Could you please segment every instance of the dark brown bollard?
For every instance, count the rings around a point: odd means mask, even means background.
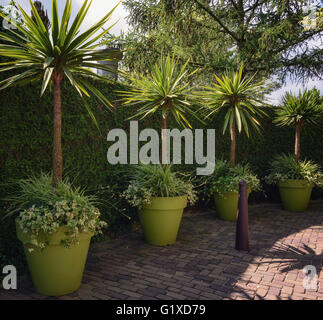
[[[240,251],[240,250],[245,251],[249,251],[249,238],[248,215],[248,198],[247,185],[245,181],[241,180],[239,183],[239,194],[238,209],[238,213],[236,229],[236,243],[235,248]]]

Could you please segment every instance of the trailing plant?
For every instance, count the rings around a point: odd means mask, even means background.
[[[204,178],[204,183],[206,187],[207,193],[209,196],[213,196],[216,194],[222,195],[231,192],[238,192],[239,182],[242,180],[246,181],[249,192],[260,190],[260,181],[257,177],[251,170],[248,165],[240,165],[240,164],[233,166],[226,160],[216,160],[214,164],[214,173],[211,175]]]
[[[303,160],[297,161],[293,155],[287,155],[283,154],[278,156],[271,162],[270,173],[265,177],[265,181],[269,184],[275,184],[280,181],[289,180],[287,179],[305,180],[310,183],[314,183],[316,186],[323,187],[323,174],[319,165],[310,160]]]
[[[140,209],[150,204],[153,197],[170,197],[183,196],[187,195],[188,203],[193,205],[197,199],[196,193],[193,189],[193,184],[187,179],[180,177],[179,174],[172,171],[172,165],[162,166],[163,165],[141,164],[133,168],[131,175],[131,180],[128,188],[124,193],[125,198],[132,206],[140,208]]]
[[[47,237],[55,232],[61,227],[66,227],[66,239],[62,239],[62,244],[67,247],[73,244],[78,244],[78,233],[92,233],[97,234],[101,233],[102,228],[107,226],[106,222],[100,221],[100,213],[97,207],[98,202],[95,196],[88,196],[79,188],[74,188],[68,180],[63,180],[59,182],[55,188],[52,184],[52,175],[42,173],[40,177],[33,177],[21,180],[17,184],[17,188],[14,194],[6,199],[10,205],[9,214],[18,213],[17,222],[22,231],[30,237],[30,244],[41,249],[45,248],[48,244]]]

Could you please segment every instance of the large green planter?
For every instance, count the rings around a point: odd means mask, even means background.
[[[215,194],[214,198],[217,215],[223,220],[230,221],[236,221],[237,219],[238,202],[239,194],[238,192],[229,192],[222,195],[218,194]],[[248,197],[250,193],[248,190]]]
[[[176,241],[177,236],[184,208],[187,206],[187,196],[181,196],[179,197],[154,197],[150,205],[139,211],[140,220],[146,242],[152,245],[163,246],[174,244]]]
[[[49,296],[58,296],[68,294],[73,292],[80,288],[91,237],[94,235],[86,232],[79,235],[79,244],[66,248],[61,244],[61,240],[68,238],[65,234],[67,227],[60,227],[57,232],[47,237],[44,235],[40,238],[49,240],[49,245],[43,250],[36,248],[30,244],[30,237],[21,230],[16,222],[16,227],[18,239],[23,243],[25,253],[34,286],[38,293]],[[31,251],[28,249],[35,249]]]
[[[310,200],[311,194],[314,184],[310,183],[305,180],[299,180],[287,179],[289,180],[280,181],[278,184],[281,199],[284,209],[290,211],[299,212],[306,211]]]

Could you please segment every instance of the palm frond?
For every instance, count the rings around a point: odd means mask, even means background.
[[[66,77],[84,100],[92,94],[96,97],[106,106],[111,108],[112,104],[91,84],[85,79],[89,78],[106,81],[107,79],[93,72],[92,68],[111,71],[108,67],[103,65],[99,61],[113,61],[122,59],[122,53],[116,50],[98,49],[97,40],[106,33],[100,29],[110,20],[112,14],[118,5],[106,14],[96,23],[81,34],[80,28],[93,1],[85,0],[71,25],[70,24],[72,13],[72,0],[66,0],[61,20],[59,18],[58,0],[52,0],[52,27],[49,31],[44,24],[33,2],[29,0],[33,15],[33,19],[19,6],[22,17],[22,24],[13,23],[17,30],[10,29],[5,32],[0,32],[0,55],[11,59],[7,62],[0,65],[0,72],[16,71],[16,74],[0,82],[0,89],[4,89],[10,86],[20,85],[36,79],[42,79],[41,94],[42,96],[55,77]],[[105,30],[111,30],[112,24]],[[4,18],[4,14],[0,14]]]
[[[194,92],[193,95],[199,100],[202,105],[205,120],[208,119],[221,112],[225,113],[223,128],[223,132],[224,134],[234,121],[239,132],[240,133],[244,130],[248,137],[250,136],[250,129],[254,128],[259,134],[260,130],[260,124],[258,119],[267,114],[264,110],[268,106],[264,100],[264,93],[269,89],[270,85],[267,81],[263,80],[253,83],[254,75],[249,78],[243,77],[243,63],[238,70],[234,72],[227,72],[220,76],[215,75],[216,82],[211,86],[202,88],[203,90]]]
[[[201,121],[197,115],[188,93],[193,89],[189,86],[189,77],[193,74],[188,74],[186,68],[187,62],[180,67],[178,62],[174,56],[167,56],[161,58],[153,67],[149,76],[135,76],[127,75],[133,86],[127,91],[119,91],[125,105],[133,106],[142,105],[137,111],[133,117],[139,117],[143,118],[158,112],[164,117],[170,113],[180,125],[184,127],[191,127],[188,117],[191,116]]]
[[[315,88],[311,90],[304,90],[304,92],[299,91],[298,95],[294,95],[290,92],[288,92],[283,96],[282,100],[282,104],[275,109],[276,119],[275,117],[274,122],[279,126],[295,126],[299,123],[311,129],[320,125],[323,117],[323,100],[320,96],[319,91]]]

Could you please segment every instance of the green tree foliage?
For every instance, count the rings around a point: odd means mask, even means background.
[[[304,0],[250,0],[246,1],[238,0],[127,0],[123,3],[130,12],[128,20],[132,28],[130,33],[126,36],[127,46],[126,65],[131,69],[146,73],[150,61],[154,61],[160,52],[173,52],[184,61],[190,58],[192,68],[200,67],[199,79],[209,81],[212,74],[221,72],[228,68],[236,68],[241,62],[245,62],[245,72],[250,73],[257,71],[260,76],[276,75],[278,80],[285,80],[287,76],[293,76],[298,80],[303,80],[309,77],[321,77],[323,70],[323,49],[315,45],[322,35],[322,25],[318,23],[316,28],[306,29],[302,23],[307,14],[306,5],[311,2]],[[320,1],[315,1],[318,6]]]

